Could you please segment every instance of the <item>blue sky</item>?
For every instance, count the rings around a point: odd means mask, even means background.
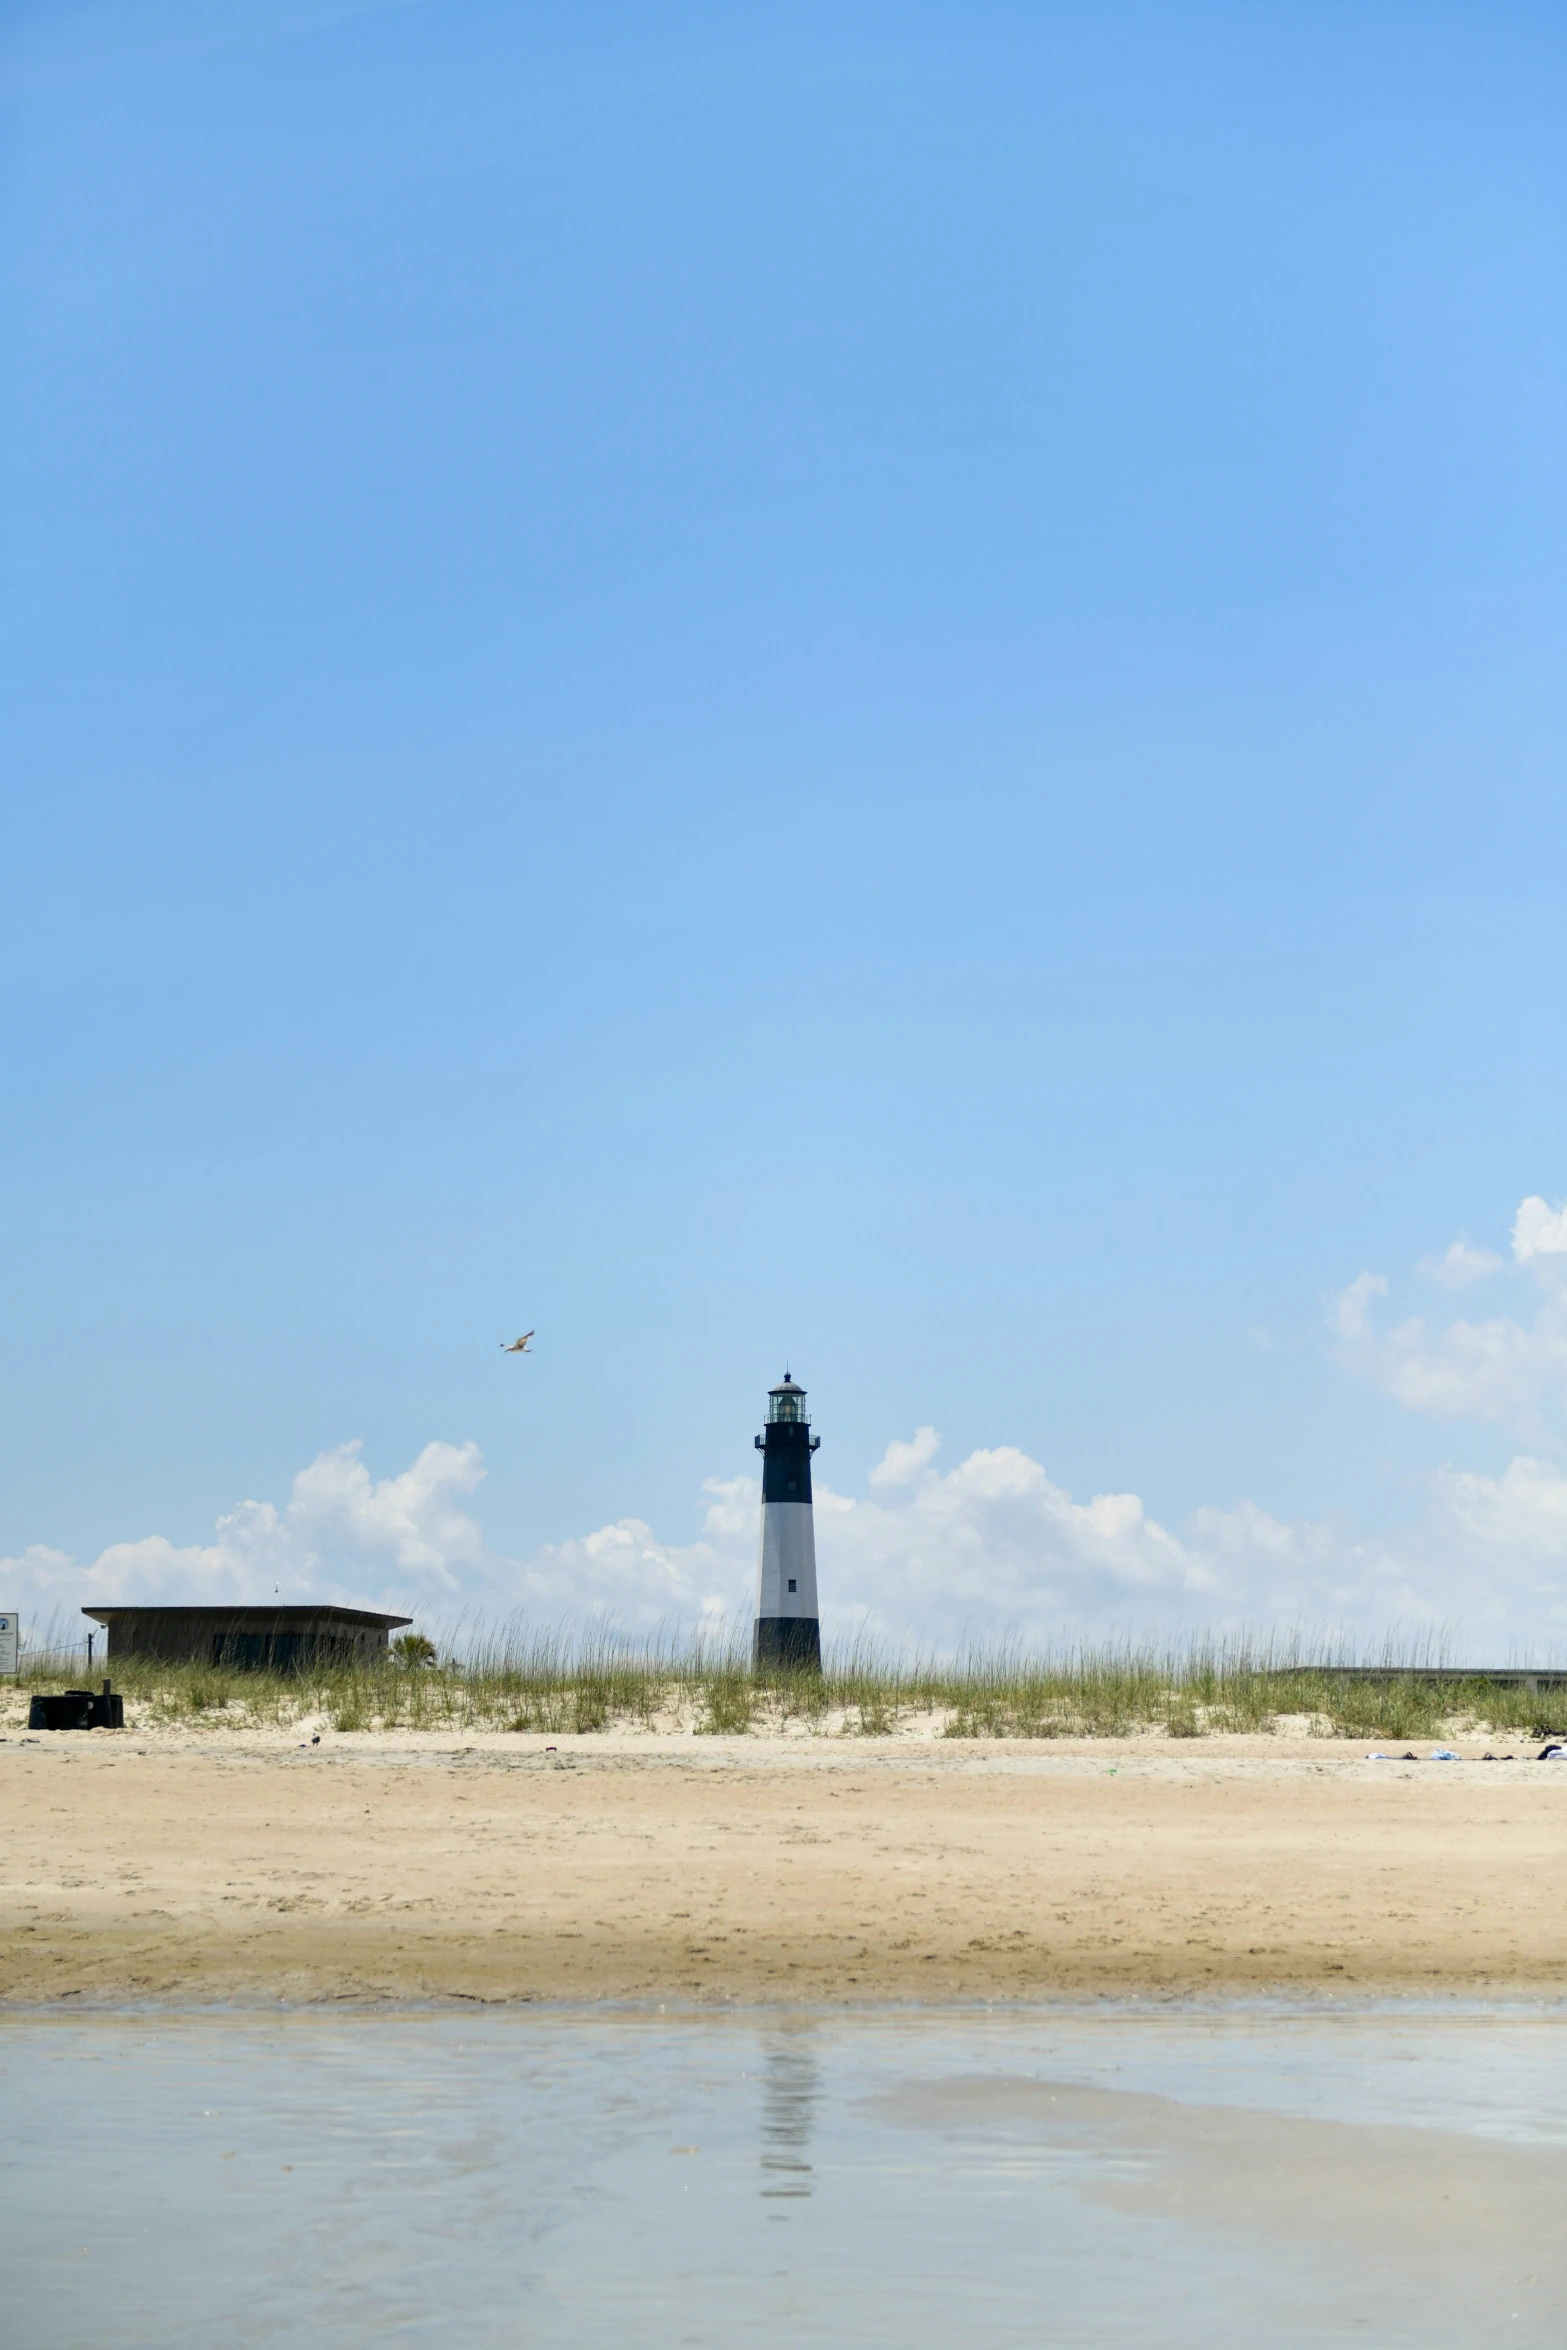
[[[810,1389],[839,1523],[823,1522],[824,1598],[889,1632],[1153,1612],[1454,1620],[1525,1641],[1567,1622],[1567,1344],[1562,913],[1567,24],[1541,5],[1264,5],[583,5],[14,4],[3,36],[5,1148],[1,1550],[22,1603],[266,1579],[450,1605],[742,1606],[761,1395],[787,1358]],[[534,1322],[534,1361],[497,1347]]]

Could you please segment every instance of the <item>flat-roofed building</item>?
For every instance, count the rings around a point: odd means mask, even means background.
[[[387,1651],[390,1632],[413,1621],[409,1617],[334,1605],[274,1605],[240,1606],[112,1606],[83,1608],[83,1614],[107,1629],[109,1654],[117,1661],[135,1657],[171,1662],[193,1662],[236,1669],[282,1672],[366,1664]]]

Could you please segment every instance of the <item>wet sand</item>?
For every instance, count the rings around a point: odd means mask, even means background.
[[[1536,1764],[1372,1764],[1361,1750],[1303,1738],[1026,1744],[847,1739],[333,1735],[301,1749],[297,1733],[59,1735],[27,1742],[14,1730],[0,1744],[0,1996],[10,2002],[433,1999],[831,2003],[1286,1993],[1516,1995],[1567,1988],[1567,1769]]]

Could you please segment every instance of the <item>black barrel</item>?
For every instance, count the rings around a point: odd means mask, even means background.
[[[73,1690],[51,1695],[34,1694],[30,1702],[28,1728],[34,1730],[85,1730],[95,1728],[121,1729],[124,1725],[124,1697],[112,1692],[110,1682],[106,1680],[100,1692]]]
[[[93,1692],[72,1690],[52,1695],[33,1695],[30,1706],[29,1728],[49,1730],[86,1730],[92,1726]]]

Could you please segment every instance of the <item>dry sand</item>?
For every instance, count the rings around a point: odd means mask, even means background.
[[[832,2002],[1284,1993],[1560,1994],[1567,1980],[1567,1766],[1368,1763],[1363,1750],[1299,1737],[1030,1744],[887,1739],[333,1735],[301,1748],[302,1732],[26,1736],[0,1739],[0,1996],[12,2002],[400,1999]]]

